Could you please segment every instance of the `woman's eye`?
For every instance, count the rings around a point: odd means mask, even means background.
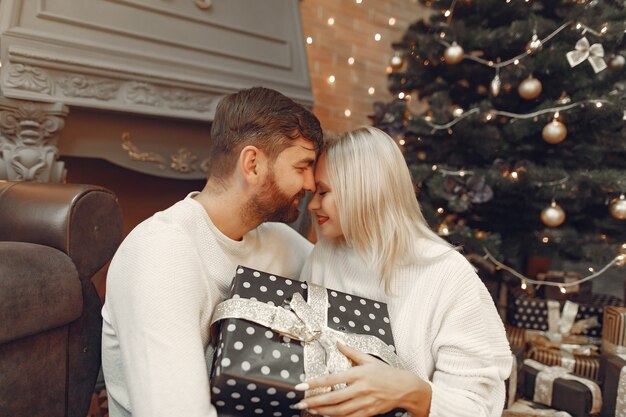
[[[326,191],[320,191],[317,193],[321,196],[323,196],[328,192]]]

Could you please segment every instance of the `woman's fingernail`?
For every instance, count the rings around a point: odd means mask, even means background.
[[[309,389],[309,384],[307,383],[298,383],[294,388],[295,390],[300,391],[305,391]]]
[[[316,410],[312,409],[309,409],[308,412],[312,414],[318,414]]]
[[[291,405],[290,406],[291,410],[292,409],[302,410],[307,408],[307,404],[303,402],[299,402],[299,403]]]

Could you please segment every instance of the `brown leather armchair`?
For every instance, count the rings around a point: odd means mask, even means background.
[[[122,231],[122,215],[118,202],[113,193],[101,187],[87,185],[65,184],[16,183],[0,181],[0,417],[86,417],[100,365],[101,317],[101,302],[90,278],[111,259],[121,239]]]

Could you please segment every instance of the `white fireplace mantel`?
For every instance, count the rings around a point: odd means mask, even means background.
[[[299,13],[299,0],[0,0],[0,57],[1,65],[0,88],[3,100],[62,105],[69,109],[67,129],[74,109],[116,114],[115,119],[118,123],[120,115],[144,117],[147,124],[152,119],[172,120],[173,126],[186,122],[203,124],[211,121],[218,101],[223,95],[245,88],[260,85],[278,90],[306,106],[312,106],[312,96]],[[128,152],[119,152],[124,125],[117,132],[109,126],[101,130],[117,137],[99,137],[93,116],[83,138],[79,129],[69,129],[73,136],[68,139],[69,147],[64,147],[64,132],[60,132],[58,147],[70,155],[88,153],[89,145],[81,142],[93,136],[95,141],[115,143],[115,151],[102,155],[102,146],[98,145],[100,156],[131,168],[156,175],[188,178],[204,174],[168,170],[128,158]],[[151,134],[150,140],[143,143],[143,147],[167,148],[171,154],[181,151],[165,128],[160,135]],[[142,138],[142,131],[134,120],[132,138]],[[10,140],[0,131],[0,153]],[[199,162],[207,149],[195,151]],[[202,136],[199,148],[206,148],[206,136]],[[0,179],[2,175],[2,163],[0,159]]]

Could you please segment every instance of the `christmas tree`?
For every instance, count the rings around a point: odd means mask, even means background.
[[[618,258],[626,249],[626,110],[625,50],[626,4],[623,0],[438,0],[422,2],[433,10],[428,20],[421,20],[410,26],[401,42],[393,44],[394,54],[389,63],[389,89],[396,99],[389,103],[376,102],[372,122],[397,139],[412,171],[424,213],[433,227],[453,243],[463,245],[466,253],[490,253],[522,270],[529,254],[602,264]],[[427,102],[426,111],[420,111],[419,103]]]

